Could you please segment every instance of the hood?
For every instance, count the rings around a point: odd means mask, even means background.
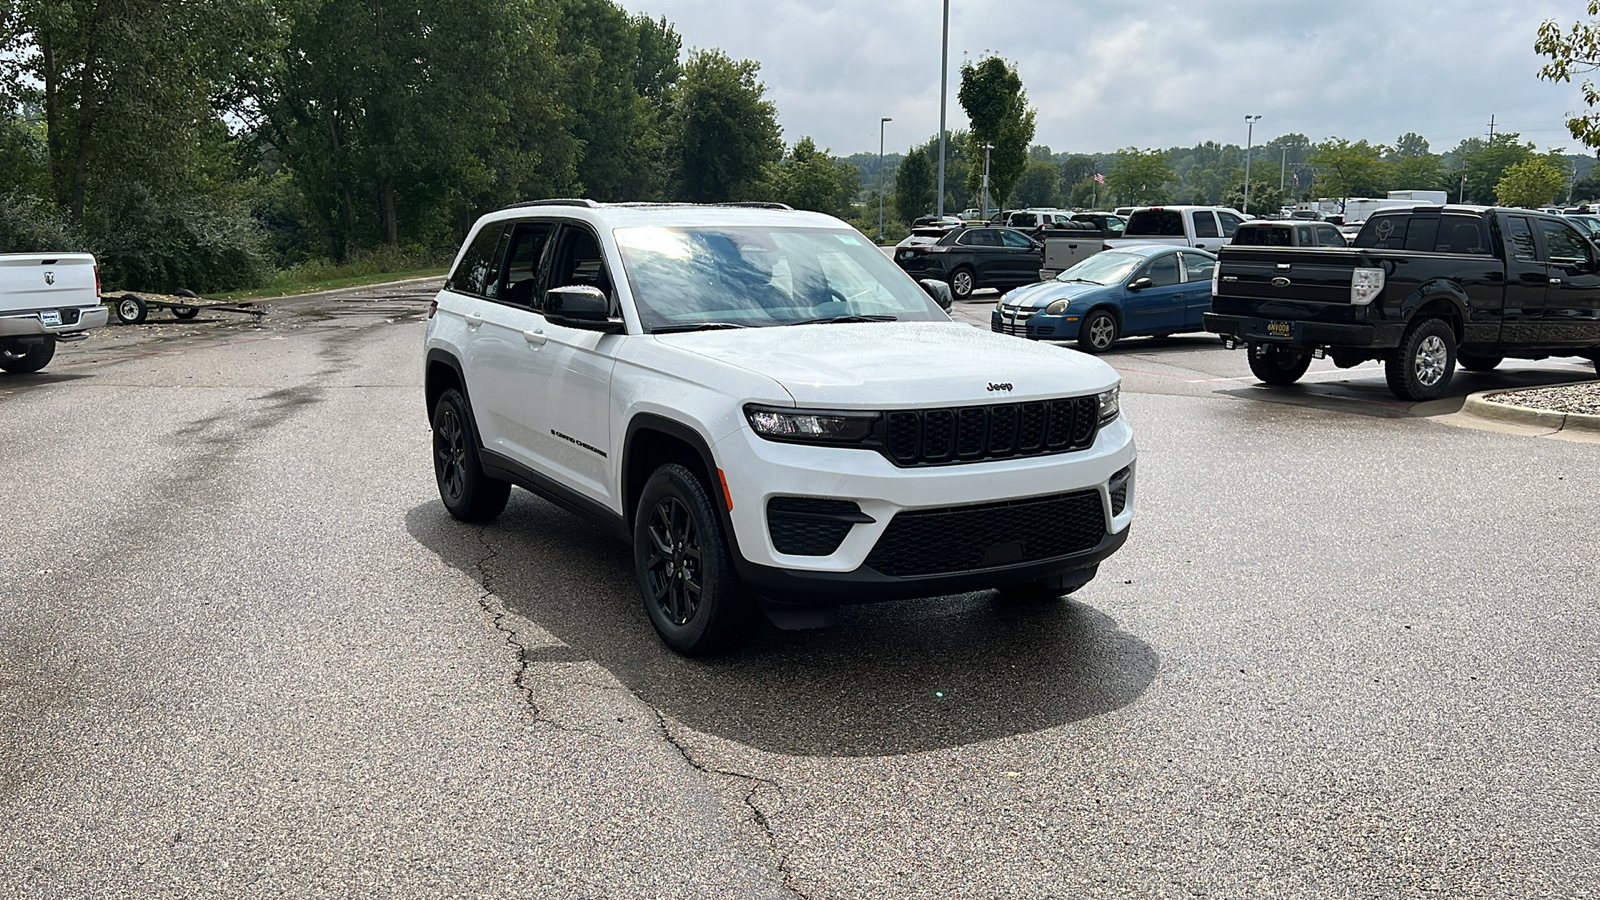
[[[1042,308],[1059,299],[1072,299],[1107,291],[1116,285],[1100,285],[1077,282],[1068,283],[1051,280],[1016,289],[1004,295],[1003,302],[1008,306],[1019,306],[1023,308]]]
[[[1119,382],[1116,372],[1103,361],[1074,350],[989,332],[955,322],[885,322],[825,324],[683,333],[658,337],[662,343],[778,380],[800,407],[872,409],[977,404],[1075,395],[1108,389]]]

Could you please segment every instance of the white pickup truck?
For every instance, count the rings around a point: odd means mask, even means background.
[[[16,373],[38,372],[54,357],[56,343],[85,340],[88,330],[106,325],[109,311],[100,303],[98,267],[91,253],[54,253],[50,254],[0,254],[0,370]]]
[[[1189,246],[1214,252],[1231,240],[1236,229],[1245,219],[1243,214],[1232,208],[1182,205],[1136,208],[1130,213],[1122,235],[1103,242],[1102,249],[1110,249],[1118,245],[1142,243],[1168,243]]]

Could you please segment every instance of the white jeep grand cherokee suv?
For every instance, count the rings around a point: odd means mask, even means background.
[[[513,483],[603,524],[633,545],[636,578],[647,614],[667,644],[686,655],[715,653],[749,635],[763,612],[782,628],[827,624],[838,604],[988,589],[1060,596],[1086,584],[1128,535],[1134,504],[1135,445],[1118,405],[1119,377],[1108,365],[1086,355],[956,324],[869,240],[836,218],[772,205],[599,204],[584,199],[524,203],[480,218],[458,256],[426,326],[425,377],[437,480],[444,505],[458,520],[482,521],[501,513]]]

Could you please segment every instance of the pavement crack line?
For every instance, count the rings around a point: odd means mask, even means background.
[[[782,849],[781,842],[771,822],[755,801],[756,794],[765,786],[781,794],[784,788],[777,781],[750,774],[723,769],[708,765],[696,759],[691,751],[676,737],[666,716],[658,709],[651,707],[663,738],[683,759],[690,767],[703,774],[716,775],[748,782],[751,788],[743,794],[742,801],[760,827],[766,843],[776,859],[776,868],[785,889],[801,900],[808,899],[794,884],[794,874],[788,867],[790,853]]]

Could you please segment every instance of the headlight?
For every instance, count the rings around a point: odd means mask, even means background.
[[[749,406],[745,411],[752,428],[761,437],[774,441],[833,444],[847,444],[858,443],[870,436],[879,417],[879,413],[860,413],[841,411],[805,411]]]
[[[1119,400],[1120,386],[1097,394],[1099,415],[1099,424],[1103,426],[1116,419],[1120,412],[1120,404]]]
[[[995,308],[997,312],[1001,312],[1003,314],[1005,310],[1005,299],[1003,295],[997,303]]]
[[[1070,303],[1069,299],[1062,299],[1050,303],[1044,312],[1048,315],[1059,315],[1065,312]]]

